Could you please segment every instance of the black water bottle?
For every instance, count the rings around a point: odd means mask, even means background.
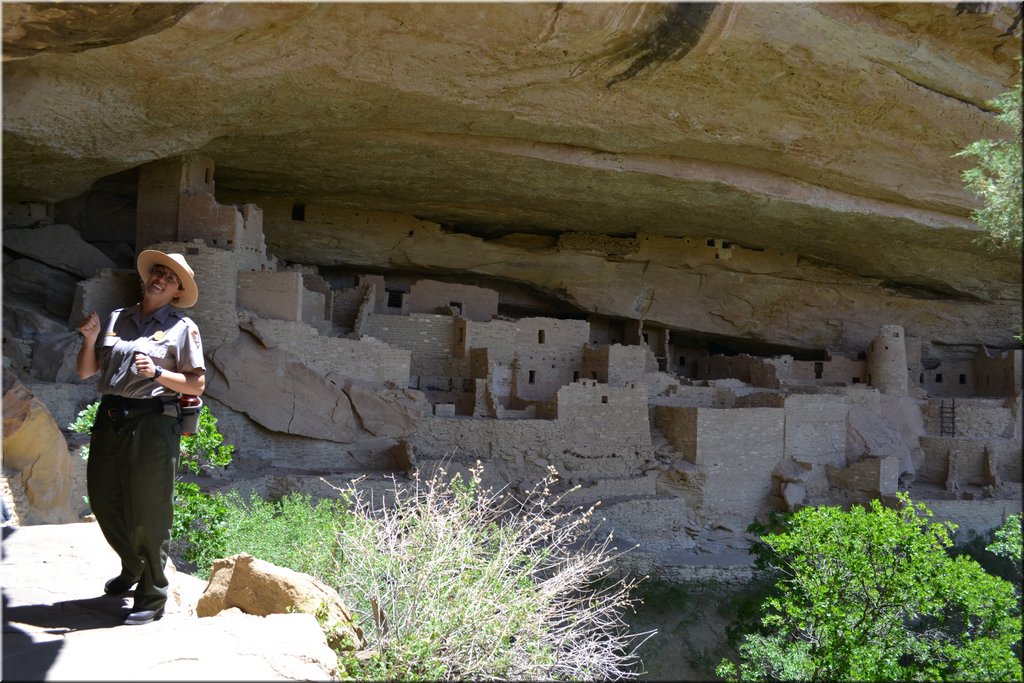
[[[198,428],[199,414],[204,403],[200,397],[192,395],[182,394],[179,399],[180,416],[182,428],[182,435],[189,436],[194,435]]]

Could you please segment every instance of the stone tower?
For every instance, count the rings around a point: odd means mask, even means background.
[[[868,352],[867,365],[868,383],[884,394],[896,396],[905,396],[909,393],[906,338],[902,326],[896,325],[886,325],[881,327],[879,333],[872,342]]]
[[[177,157],[153,162],[140,167],[136,211],[136,241],[137,253],[153,243],[188,240],[195,236],[182,236],[180,229],[183,224],[188,224],[187,211],[183,211],[183,202],[193,195],[208,195],[212,198],[214,191],[213,175],[214,165],[212,159],[192,155],[185,157]]]

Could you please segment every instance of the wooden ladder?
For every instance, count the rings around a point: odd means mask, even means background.
[[[947,436],[956,437],[956,431],[955,399],[951,399],[949,407],[944,400],[940,402],[940,436]]]

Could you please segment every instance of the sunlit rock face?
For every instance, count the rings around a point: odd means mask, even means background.
[[[969,215],[978,200],[964,190],[960,174],[972,161],[952,156],[975,139],[1006,136],[987,103],[1020,79],[1020,9],[1017,4],[659,3],[153,3],[65,4],[17,3],[4,6],[4,202],[53,202],[59,217],[94,243],[132,241],[136,168],[151,161],[197,152],[215,160],[217,200],[260,205],[268,250],[283,260],[332,268],[466,278],[565,313],[637,320],[733,350],[862,351],[881,325],[895,323],[937,348],[1010,347],[1021,313],[1021,265],[1017,253],[988,251]]]

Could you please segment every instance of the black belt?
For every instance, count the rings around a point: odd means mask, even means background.
[[[119,423],[147,414],[164,412],[165,399],[159,397],[140,399],[135,399],[114,395],[103,395],[99,409],[112,422]],[[169,397],[166,401],[173,401],[174,397]]]

